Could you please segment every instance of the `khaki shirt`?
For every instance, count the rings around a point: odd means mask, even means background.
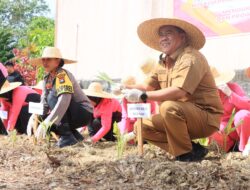
[[[189,93],[185,98],[178,101],[188,101],[194,103],[195,105],[208,112],[208,121],[210,125],[218,127],[218,120],[223,112],[223,108],[219,97],[217,88],[212,74],[209,66],[206,59],[200,52],[195,49],[191,47],[188,47],[177,50],[173,55],[169,56],[175,61],[171,64],[160,64],[156,67],[154,72],[146,81],[147,84],[157,90],[169,87],[178,87]],[[213,118],[217,116],[217,119]]]

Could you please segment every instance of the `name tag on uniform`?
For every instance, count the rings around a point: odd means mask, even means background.
[[[8,112],[6,111],[0,110],[0,118],[3,119],[7,119],[8,117]]]
[[[44,107],[42,103],[29,102],[29,113],[34,114],[43,115],[44,111]]]
[[[127,104],[127,110],[129,119],[130,118],[149,118],[151,115],[151,105],[148,103],[141,103],[139,104]]]

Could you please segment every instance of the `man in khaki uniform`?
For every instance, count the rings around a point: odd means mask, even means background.
[[[218,130],[220,120],[223,110],[217,90],[214,79],[206,59],[198,50],[204,46],[205,42],[205,38],[202,32],[195,26],[185,21],[177,19],[160,18],[148,20],[139,25],[138,30],[139,38],[148,46],[162,52],[159,63],[152,75],[148,78],[145,84],[125,86],[128,90],[124,90],[125,97],[131,102],[136,102],[145,101],[146,99],[160,102],[159,114],[154,115],[149,119],[143,119],[142,135],[144,139],[165,150],[175,156],[177,160],[184,161],[195,161],[200,160],[207,154],[207,150],[199,144],[195,144],[190,140],[209,136],[213,133]]]

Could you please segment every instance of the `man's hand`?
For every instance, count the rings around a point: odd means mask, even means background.
[[[141,96],[143,93],[143,91],[136,89],[126,89],[121,92],[123,93],[125,98],[130,102],[136,103],[137,102],[141,102]]]
[[[231,89],[229,88],[227,84],[224,84],[217,87],[225,94],[225,95],[229,97],[232,93]]]

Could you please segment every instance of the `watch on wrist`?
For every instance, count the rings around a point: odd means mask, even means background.
[[[147,96],[146,92],[143,92],[141,96],[140,97],[140,98],[145,104],[147,101],[148,96]]]

